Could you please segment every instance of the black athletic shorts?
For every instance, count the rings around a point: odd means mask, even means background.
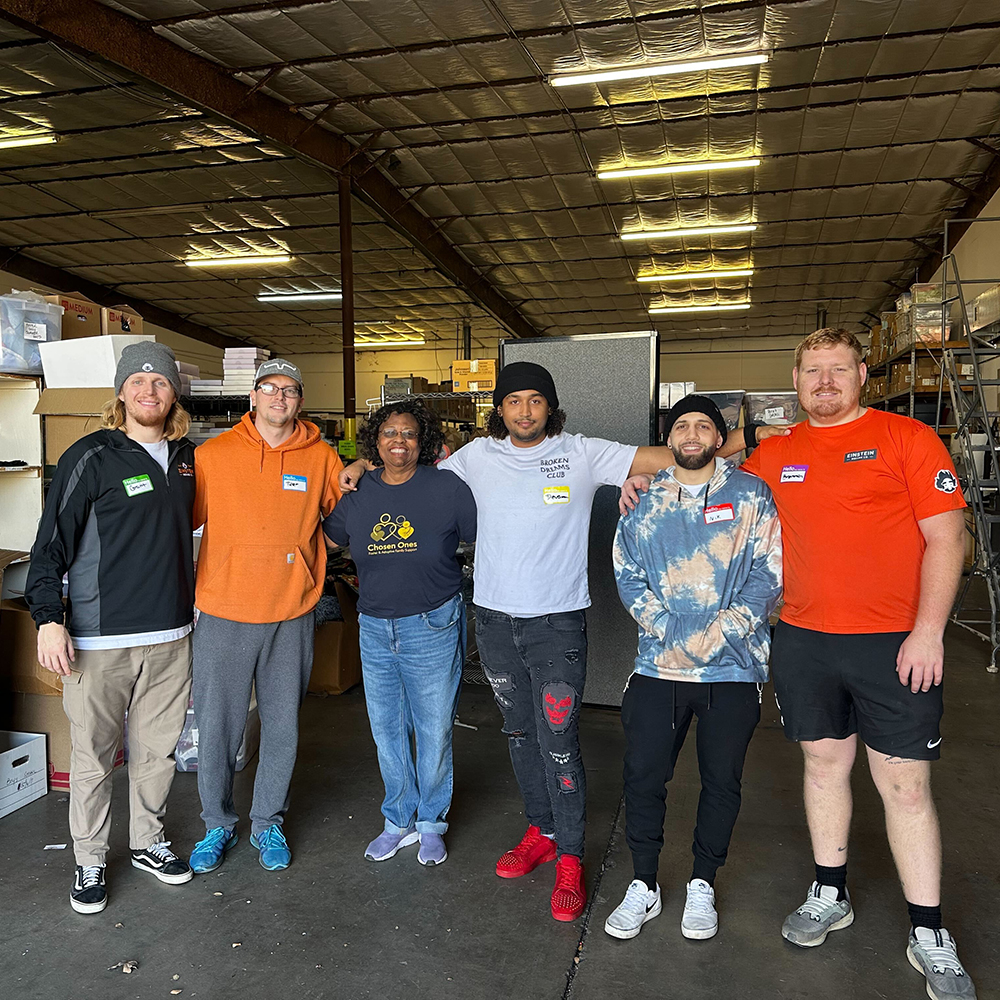
[[[943,685],[933,686],[929,691],[914,693],[900,682],[896,669],[896,654],[909,633],[832,634],[805,629],[778,621],[771,650],[772,679],[786,737],[794,741],[813,741],[826,738],[843,739],[857,732],[868,747],[885,755],[922,760],[939,759],[941,738],[939,728],[943,712]]]

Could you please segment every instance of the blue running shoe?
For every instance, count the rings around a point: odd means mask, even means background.
[[[250,839],[251,845],[260,851],[260,863],[263,868],[269,871],[273,871],[287,868],[291,862],[291,852],[280,825],[273,824],[259,835],[253,834]]]
[[[238,836],[235,830],[229,832],[224,828],[218,827],[207,831],[206,836],[196,844],[189,861],[192,871],[199,873],[206,873],[215,870],[222,864],[225,854],[238,842]]]

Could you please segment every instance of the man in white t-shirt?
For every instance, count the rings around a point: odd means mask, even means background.
[[[500,857],[495,871],[503,878],[517,878],[556,858],[556,882],[550,906],[555,920],[572,921],[582,913],[586,900],[582,863],[585,819],[585,776],[578,739],[578,717],[585,683],[587,644],[585,610],[591,604],[588,588],[588,544],[593,498],[600,485],[619,485],[636,472],[654,473],[674,463],[672,453],[665,447],[638,447],[562,432],[565,421],[550,372],[538,364],[517,361],[500,370],[487,429],[490,436],[476,439],[437,465],[458,475],[472,490],[479,511],[474,583],[477,641],[483,665],[503,717],[514,771],[523,797],[529,828],[517,847]],[[735,431],[719,453],[723,457],[743,448],[743,431]],[[350,491],[360,470],[358,462],[341,474],[341,488]]]

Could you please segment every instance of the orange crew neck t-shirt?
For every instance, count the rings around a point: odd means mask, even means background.
[[[781,520],[784,556],[784,603],[781,620],[809,630],[841,634],[900,632],[913,630],[918,607],[921,563],[925,545],[918,521],[966,506],[950,456],[932,427],[909,418],[868,408],[858,420],[829,428],[798,424],[789,436],[767,438],[741,468],[763,478],[772,491]]]

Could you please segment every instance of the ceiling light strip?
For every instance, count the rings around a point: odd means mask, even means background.
[[[733,269],[673,272],[666,274],[658,274],[638,275],[636,281],[644,283],[654,283],[678,281],[690,281],[700,279],[712,279],[734,277],[745,277],[752,276],[755,271],[751,268],[745,269]]]
[[[624,241],[647,240],[675,238],[683,238],[701,235],[719,235],[754,232],[757,228],[757,224],[742,224],[700,227],[681,227],[658,230],[641,230],[627,231],[620,233],[620,238]]]
[[[767,62],[770,56],[766,53],[756,52],[724,57],[709,57],[668,63],[654,64],[584,73],[549,76],[548,83],[554,87],[653,77],[703,71],[714,69],[759,65]]]
[[[225,256],[215,257],[196,257],[183,260],[185,265],[191,267],[217,267],[287,263],[292,261],[292,256],[287,254],[270,255]]]
[[[658,166],[599,171],[596,178],[603,180],[644,177],[757,167],[763,161],[758,157],[739,159],[699,161],[666,164]]]
[[[290,302],[313,301],[337,301],[342,300],[342,292],[332,292],[288,293],[261,293],[257,295],[257,300],[263,302]]]
[[[354,342],[356,347],[362,347],[367,348],[391,346],[422,346],[426,344],[425,338],[413,339],[397,339],[374,341],[360,339],[356,337]]]
[[[647,311],[651,314],[674,314],[700,312],[734,311],[745,310],[751,308],[751,302],[732,304],[713,304],[686,306],[660,307],[652,307]]]
[[[9,148],[50,144],[57,142],[60,137],[53,133],[43,134],[27,135],[18,137],[0,138],[0,148]]]

